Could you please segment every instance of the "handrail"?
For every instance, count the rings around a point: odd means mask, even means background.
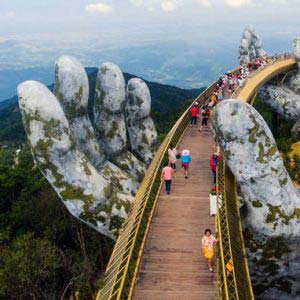
[[[250,275],[247,260],[238,205],[239,204],[235,179],[225,161],[221,160],[218,165],[217,174],[217,207],[218,211],[216,221],[216,227],[219,234],[219,240],[217,260],[219,290],[219,299],[232,300],[230,299],[249,300],[254,299]],[[232,97],[252,104],[253,96],[263,84],[275,76],[289,71],[295,67],[296,63],[295,59],[291,58],[281,58],[267,64],[264,68],[251,73],[242,87],[237,89]]]
[[[120,231],[104,277],[104,283],[96,298],[97,300],[116,299],[130,299],[131,297],[147,235],[161,186],[161,181],[160,177],[162,168],[168,159],[167,151],[171,143],[175,145],[179,143],[189,123],[189,112],[191,105],[176,122],[160,146],[152,162],[142,183],[139,188],[130,212]],[[243,280],[248,282],[248,294],[253,294],[250,279],[244,246],[236,250],[233,244],[234,238],[229,234],[233,227],[237,226],[239,239],[243,244],[240,223],[235,224],[231,224],[228,218],[229,214],[228,209],[234,210],[237,217],[237,221],[240,222],[237,206],[237,198],[235,193],[232,197],[235,206],[229,206],[226,200],[231,198],[226,193],[221,196],[217,195],[221,206],[226,214],[219,213],[217,217],[217,226],[221,240],[218,263],[219,269],[218,276],[219,280],[219,295],[225,295],[225,299],[253,299],[251,298],[238,298],[238,288],[246,286],[243,282]],[[195,99],[202,105],[210,98],[217,82],[215,82]],[[237,251],[243,257],[244,271],[244,277],[238,272],[236,256]],[[229,263],[233,264],[233,281],[228,281],[228,273]],[[228,182],[224,187],[229,186],[230,180],[226,172],[222,176],[224,183]],[[234,73],[240,69],[238,68],[231,72]],[[225,293],[220,293],[225,287]],[[222,180],[219,173],[218,180]],[[226,234],[223,229],[227,230]]]
[[[233,175],[227,165],[225,161],[221,160],[218,165],[217,180],[217,209],[218,209],[216,226],[219,234],[218,254],[217,258],[219,291],[219,299],[224,299],[229,300],[234,299],[247,300],[254,299],[251,281],[243,238],[241,222],[239,211],[235,180]]]
[[[130,299],[144,247],[147,234],[157,200],[161,185],[161,171],[168,158],[167,152],[170,144],[178,144],[184,133],[189,123],[190,116],[189,111],[192,105],[190,106],[177,121],[164,140],[158,150],[136,195],[135,199],[128,217],[121,229],[112,254],[106,270],[103,287],[98,293],[96,300],[115,299]],[[209,99],[213,92],[215,86],[217,82],[215,82],[195,99],[201,106]]]

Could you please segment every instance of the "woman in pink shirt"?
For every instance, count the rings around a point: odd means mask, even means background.
[[[217,240],[212,234],[210,229],[206,229],[205,232],[205,233],[202,239],[202,251],[204,256],[207,260],[209,269],[211,271],[213,271],[213,264],[214,248],[214,244],[218,242],[218,238]]]
[[[174,170],[170,167],[169,163],[162,169],[162,173],[161,178],[165,180],[165,185],[167,194],[170,194],[171,189],[172,175],[174,172]]]

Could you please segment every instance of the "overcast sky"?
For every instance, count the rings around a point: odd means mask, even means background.
[[[72,40],[77,41],[98,37],[104,44],[113,41],[116,46],[127,41],[133,44],[138,44],[144,41],[175,39],[191,40],[200,38],[218,41],[229,39],[236,40],[241,34],[244,27],[249,24],[254,26],[263,38],[283,35],[292,37],[300,34],[300,0],[100,0],[0,0],[0,39],[13,38],[27,38]]]

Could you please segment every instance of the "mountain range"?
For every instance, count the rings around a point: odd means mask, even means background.
[[[184,110],[190,102],[190,100],[195,98],[203,89],[182,89],[169,85],[165,85],[155,82],[145,81],[147,84],[150,90],[152,101],[152,108],[151,113],[161,139],[168,131],[179,116]],[[16,96],[0,102],[0,145],[9,143],[18,144],[25,142],[25,133],[22,126],[21,117]],[[89,111],[91,114],[91,104],[94,98],[95,85],[98,69],[96,68],[85,68],[89,78],[90,89],[89,102]],[[124,73],[126,83],[130,79],[137,76],[128,73]],[[49,86],[49,90],[53,90],[53,84]]]

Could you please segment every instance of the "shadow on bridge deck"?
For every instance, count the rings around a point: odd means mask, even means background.
[[[178,148],[180,150],[186,148],[191,150],[192,161],[190,168],[190,177],[185,179],[178,161],[176,178],[173,179],[171,195],[166,195],[164,187],[160,192],[156,209],[152,219],[133,295],[133,299],[165,299],[195,299],[199,300],[210,299],[217,299],[217,285],[215,279],[215,274],[210,272],[201,252],[201,239],[206,228],[211,228],[214,233],[215,227],[215,218],[209,216],[209,190],[213,183],[211,172],[209,168],[209,158],[213,151],[214,144],[211,132],[199,132],[197,126],[187,130]]]

